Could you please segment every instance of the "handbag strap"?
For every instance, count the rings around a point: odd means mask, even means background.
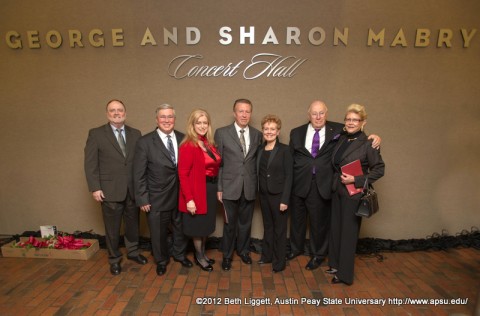
[[[368,190],[368,175],[367,177],[366,175],[364,184],[363,189],[363,194],[366,194]]]

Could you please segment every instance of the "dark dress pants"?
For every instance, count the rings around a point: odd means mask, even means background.
[[[305,199],[294,194],[292,196],[292,206],[291,213],[290,234],[291,252],[298,255],[304,253],[305,239],[307,224],[307,214],[308,216],[310,225],[309,228],[310,248],[311,256],[322,260],[328,255],[328,244],[331,208],[331,200],[326,200],[319,194],[315,178],[313,176],[309,191]]]
[[[172,225],[173,246],[172,251],[172,255],[176,260],[184,260],[188,241],[187,237],[183,234],[182,225],[182,221],[180,213],[177,209],[164,211],[152,208],[150,212],[147,213],[147,218],[149,226],[153,256],[156,263],[164,265],[168,264],[170,255],[169,253],[168,240],[169,226]]]
[[[232,259],[232,256],[235,249],[235,239],[236,241],[236,246],[237,254],[241,255],[245,254],[249,254],[251,227],[255,202],[255,200],[249,200],[245,199],[243,192],[239,200],[229,200],[223,199],[223,206],[225,209],[229,222],[224,224],[222,243],[223,258]]]
[[[262,244],[262,255],[261,257],[263,261],[272,261],[272,268],[278,271],[284,270],[286,263],[286,251],[287,229],[288,211],[280,211],[281,194],[274,194],[276,195],[260,192],[260,202],[263,219],[264,233]]]
[[[122,220],[124,220],[124,228],[125,232],[124,237],[124,241],[127,251],[127,255],[131,257],[135,257],[139,255],[140,251],[138,248],[139,234],[139,210],[134,201],[131,199],[129,194],[127,194],[127,198],[121,202],[113,202],[105,201],[101,203],[102,209],[103,219],[105,227],[106,240],[106,244],[108,252],[108,260],[110,264],[119,263],[122,258],[122,254],[119,249],[120,235]]]
[[[336,274],[339,279],[348,284],[352,284],[354,277],[354,262],[361,221],[361,217],[356,216],[355,212],[359,204],[359,200],[354,199],[336,194],[334,194],[332,200],[332,210],[331,227],[329,251],[329,266],[338,270]]]

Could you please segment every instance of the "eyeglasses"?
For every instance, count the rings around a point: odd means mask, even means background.
[[[348,122],[350,122],[358,124],[360,122],[364,120],[353,118],[346,118],[343,120],[347,123]]]
[[[172,115],[164,116],[166,115],[162,115],[158,117],[160,120],[171,120],[175,118],[176,117]]]

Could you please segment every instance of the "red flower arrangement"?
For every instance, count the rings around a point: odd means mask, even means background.
[[[91,245],[90,241],[86,243],[81,239],[75,239],[72,235],[59,236],[52,237],[42,240],[38,240],[32,236],[26,241],[15,242],[11,247],[20,248],[25,248],[29,249],[34,248],[41,248],[60,249],[75,250],[88,249]]]

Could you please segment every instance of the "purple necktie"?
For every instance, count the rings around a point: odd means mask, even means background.
[[[319,133],[320,129],[315,129],[315,133],[313,138],[312,145],[311,153],[314,158],[317,156],[320,146],[320,137]]]
[[[314,158],[318,155],[319,150],[320,146],[320,137],[319,133],[320,129],[315,129],[315,133],[313,138],[312,145],[311,153]],[[315,174],[316,173],[315,166],[313,166],[312,173],[313,174]]]

